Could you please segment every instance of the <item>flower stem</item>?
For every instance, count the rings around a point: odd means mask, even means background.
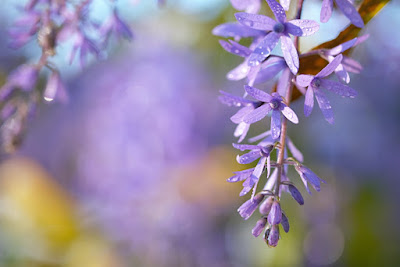
[[[275,189],[275,195],[279,197],[280,190],[281,180],[283,169],[284,158],[286,142],[287,132],[287,121],[288,121],[283,115],[283,120],[281,128],[281,135],[280,140],[281,148],[278,153],[277,160],[278,170],[278,174],[277,181]],[[285,96],[286,103],[289,107],[291,101],[293,85],[292,80],[295,76],[291,73],[288,78],[289,80],[288,85]],[[302,14],[303,4],[304,0],[298,0],[297,5],[297,10],[295,19],[300,19]],[[299,38],[295,35],[294,42],[297,51],[299,51]]]

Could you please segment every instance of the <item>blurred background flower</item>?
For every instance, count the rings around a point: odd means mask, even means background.
[[[279,247],[271,249],[249,234],[258,218],[250,218],[250,223],[242,221],[236,210],[246,199],[238,197],[242,185],[226,183],[226,179],[235,171],[246,168],[235,163],[235,153],[231,147],[234,124],[228,120],[233,111],[217,102],[218,90],[240,92],[240,85],[225,80],[225,73],[241,62],[221,49],[211,31],[217,24],[234,20],[234,11],[227,1],[200,1],[170,0],[159,10],[156,1],[141,1],[134,5],[129,1],[121,1],[123,16],[131,19],[135,37],[133,43],[113,46],[109,51],[109,59],[93,63],[85,70],[65,66],[60,69],[68,72],[70,100],[66,105],[46,104],[38,108],[36,118],[29,124],[27,137],[18,153],[3,159],[0,171],[0,266],[294,266],[396,266],[400,261],[398,244],[400,235],[396,229],[398,193],[397,168],[400,158],[398,93],[400,48],[387,25],[400,25],[395,15],[400,11],[399,3],[392,2],[363,30],[372,36],[355,50],[354,55],[364,66],[363,74],[352,77],[351,86],[360,92],[355,100],[334,103],[336,119],[335,126],[328,125],[317,111],[308,119],[300,116],[300,126],[290,125],[290,134],[297,146],[304,152],[306,164],[328,182],[323,193],[304,194],[306,205],[300,207],[288,197],[282,203],[291,224],[291,235],[282,234]],[[6,47],[6,35],[0,35],[0,82],[5,83],[5,73],[34,54],[28,48],[14,53]],[[325,32],[335,25],[345,25],[347,20],[339,14],[335,14],[312,41],[320,43],[330,38]],[[318,20],[320,1],[310,1],[305,7],[317,13],[309,18]],[[2,16],[1,33],[9,26],[8,16]],[[298,101],[293,108],[301,115],[302,105]],[[266,129],[252,129],[249,137]],[[102,14],[101,5],[97,7],[97,17]],[[295,173],[288,172],[290,177],[298,177]],[[389,35],[393,42],[386,42]],[[311,46],[308,39],[304,46]]]

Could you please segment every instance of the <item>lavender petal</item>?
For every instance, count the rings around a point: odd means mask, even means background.
[[[357,97],[357,91],[356,91],[352,88],[339,82],[323,79],[321,81],[321,85],[322,87],[343,97],[347,97],[354,98],[356,95]]]
[[[320,14],[320,21],[324,23],[328,22],[331,17],[333,9],[333,0],[323,0],[322,6]]]
[[[274,0],[266,0],[268,4],[275,16],[278,21],[282,23],[286,22],[286,14],[283,8],[279,3]]]
[[[282,219],[281,224],[285,232],[288,233],[290,228],[289,222],[288,219],[284,213],[282,213]]]
[[[307,89],[305,97],[304,108],[304,114],[306,117],[310,116],[311,113],[313,109],[314,105],[314,90],[310,85]]]
[[[362,28],[364,27],[364,23],[360,15],[355,8],[352,3],[347,0],[335,0],[336,3],[339,8],[343,13],[352,23],[354,25],[357,27]]]
[[[248,164],[252,162],[261,157],[261,155],[260,150],[256,150],[247,153],[240,156],[238,155],[236,159],[239,164]]]
[[[299,121],[297,116],[293,110],[289,107],[283,104],[284,106],[282,110],[281,111],[284,116],[290,121],[295,124],[297,124]]]
[[[308,36],[313,34],[319,30],[319,25],[316,21],[312,20],[302,19],[295,19],[297,20],[292,20],[286,23],[285,25],[288,33],[289,33],[296,36]]]
[[[275,140],[279,138],[280,137],[281,129],[281,115],[279,111],[275,110],[272,111],[271,122],[271,137]]]
[[[289,185],[289,191],[295,201],[296,200],[299,204],[299,205],[303,205],[304,204],[304,200],[299,190],[293,185]]]
[[[263,102],[269,102],[272,100],[272,96],[269,94],[263,91],[253,87],[246,85],[245,87],[245,91],[251,96],[256,99]]]
[[[333,113],[332,108],[328,99],[324,93],[320,90],[315,90],[315,92],[314,92],[319,106],[326,120],[327,121],[331,124],[335,123],[334,122],[334,117]]]
[[[227,23],[219,25],[212,30],[212,34],[218,36],[228,38],[230,37],[237,38],[239,37],[244,38],[261,36],[265,35],[265,32],[257,30],[252,29],[248,27],[242,25],[238,23]]]
[[[249,58],[248,62],[249,66],[254,66],[258,65],[268,57],[277,44],[279,40],[280,34],[278,34],[274,32],[271,32],[265,36],[265,38],[260,41],[254,51],[249,57]],[[272,0],[270,1],[274,1],[276,0]]]
[[[335,57],[332,61],[319,72],[315,77],[322,78],[323,78],[331,74],[337,67],[341,62],[343,58],[343,57],[340,53],[339,55]]]
[[[272,31],[274,26],[276,23],[276,21],[266,16],[257,14],[251,14],[243,12],[239,12],[241,13],[236,13],[235,16],[238,22],[243,25],[249,27],[253,29],[267,31]]]
[[[311,81],[315,78],[314,77],[313,75],[298,75],[296,79],[296,83],[300,86],[302,87],[306,87],[310,85]]]
[[[267,223],[267,219],[263,218],[261,218],[261,219],[257,221],[255,226],[252,230],[252,232],[253,236],[258,237],[262,232],[265,228]]]
[[[288,66],[294,75],[296,75],[298,71],[299,67],[299,59],[296,48],[295,47],[290,37],[285,35],[280,36],[281,42],[281,47],[283,54],[283,55]]]

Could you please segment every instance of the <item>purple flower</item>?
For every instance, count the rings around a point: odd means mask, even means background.
[[[272,95],[250,86],[245,86],[245,89],[248,94],[259,101],[264,103],[259,107],[250,112],[243,117],[243,121],[246,123],[251,124],[258,121],[262,119],[266,116],[272,111],[271,116],[271,135],[273,139],[278,139],[280,135],[281,127],[281,113],[290,121],[296,124],[298,123],[298,118],[294,111],[286,105],[283,101],[282,97],[277,93],[272,93]]]
[[[238,10],[244,10],[248,13],[258,13],[259,9],[260,11],[261,4],[261,0],[230,0],[233,7]]]
[[[267,0],[267,1],[277,20],[276,21],[266,16],[244,13],[239,13],[235,14],[238,22],[253,29],[262,30],[269,32],[258,44],[249,58],[248,65],[253,66],[258,65],[268,57],[277,44],[280,39],[281,41],[281,47],[285,60],[291,71],[295,74],[298,72],[299,62],[297,51],[289,35],[290,34],[297,36],[309,36],[316,32],[319,28],[318,23],[312,20],[295,20],[287,21],[285,12],[281,5],[274,0]]]
[[[244,178],[246,179],[243,185],[243,189],[240,194],[240,197],[248,193],[252,189],[254,185],[257,185],[259,179],[264,170],[267,161],[267,177],[269,176],[270,164],[270,154],[273,149],[273,145],[260,146],[256,145],[233,144],[234,147],[242,151],[247,150],[252,150],[247,153],[237,157],[237,162],[241,164],[248,164],[260,158],[260,159],[256,166],[251,174],[249,172],[243,173],[240,178]],[[234,179],[232,176],[230,179]]]
[[[311,184],[316,191],[319,192],[321,183],[327,183],[322,179],[320,178],[313,172],[308,168],[303,165],[296,165],[295,168],[296,172],[297,171],[301,178],[303,182],[308,193],[311,194],[311,192],[308,186],[308,182],[311,183]]]
[[[261,219],[257,221],[255,226],[252,230],[252,234],[256,237],[258,237],[262,232],[265,228],[267,223],[267,219],[265,218],[261,218]]]
[[[231,23],[225,23],[217,26],[212,30],[212,34],[219,36],[228,38],[229,37],[235,38],[235,40],[239,40],[241,38],[255,37],[264,36],[266,32],[262,31],[253,29],[246,26],[244,26],[238,23],[234,23],[230,22]]]
[[[367,35],[360,36],[339,45],[331,49],[323,49],[321,52],[321,56],[329,62],[332,62],[336,56],[345,51],[363,42],[369,38],[369,34],[365,34]],[[362,67],[360,63],[355,60],[345,56],[344,55],[341,62],[335,70],[335,73],[343,82],[348,83],[350,82],[350,77],[348,72],[356,73],[360,73]]]
[[[353,5],[349,0],[335,0],[336,4],[343,13],[351,22],[351,23],[357,27],[362,28],[364,27],[364,23],[360,15],[357,11],[355,7]],[[333,0],[323,0],[320,16],[320,21],[324,23],[328,21],[330,18],[332,14],[333,6]]]
[[[321,89],[324,88],[337,94],[343,97],[348,97],[352,98],[356,96],[357,92],[352,88],[341,83],[325,79],[324,78],[331,74],[338,66],[341,63],[343,56],[339,54],[323,69],[315,76],[311,75],[298,75],[296,81],[299,86],[308,87],[305,95],[304,112],[305,116],[309,116],[311,114],[314,104],[314,93],[320,108],[325,118],[329,123],[334,124],[334,118],[332,109],[330,103],[328,99]]]
[[[77,30],[72,50],[69,58],[69,62],[71,65],[74,59],[77,52],[78,54],[79,52],[79,62],[81,67],[84,67],[87,63],[87,59],[88,55],[92,54],[98,57],[100,52],[98,48],[95,43],[91,40],[84,34],[81,32],[79,32]]]
[[[260,194],[257,194],[255,197],[248,200],[239,207],[237,211],[238,211],[241,217],[246,220],[252,215],[257,208],[258,206],[264,198],[264,195]]]

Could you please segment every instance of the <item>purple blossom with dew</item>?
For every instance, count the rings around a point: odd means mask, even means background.
[[[325,89],[330,91],[343,97],[348,97],[353,98],[358,94],[355,90],[350,87],[345,85],[340,82],[332,81],[325,78],[335,71],[341,62],[343,57],[340,53],[323,69],[315,76],[311,75],[299,75],[296,80],[297,84],[303,87],[307,87],[306,96],[305,94],[304,112],[305,116],[309,116],[311,114],[314,104],[314,94],[316,98],[319,106],[325,118],[329,123],[334,124],[334,119],[333,112],[329,101],[325,94],[321,89]]]
[[[318,23],[312,20],[303,20],[299,19],[287,21],[286,15],[281,5],[274,0],[266,0],[277,20],[276,21],[266,16],[254,14],[240,13],[235,14],[236,17],[239,23],[254,29],[268,31],[267,35],[259,42],[254,50],[249,57],[248,63],[250,66],[254,66],[258,65],[268,57],[277,44],[280,39],[281,42],[281,46],[284,58],[290,70],[295,74],[298,72],[299,64],[299,60],[297,51],[289,35],[290,34],[296,36],[308,36],[314,34],[319,28]]]
[[[281,114],[293,123],[298,124],[298,118],[294,111],[286,105],[283,101],[282,97],[277,93],[273,93],[271,95],[256,88],[249,86],[245,86],[245,89],[248,94],[259,101],[263,102],[263,105],[255,109],[244,116],[243,119],[244,122],[250,124],[254,123],[262,119],[266,116],[271,112],[271,135],[273,139],[277,139],[280,137],[281,127]]]
[[[320,15],[320,21],[324,23],[329,21],[331,17],[333,9],[333,1],[336,1],[335,2],[337,6],[342,12],[351,22],[354,26],[361,28],[365,27],[364,26],[364,23],[360,15],[355,8],[350,0],[327,0],[323,0]]]
[[[350,40],[345,36],[349,31],[344,31],[339,35],[345,42],[330,41],[316,47],[309,52],[299,53],[301,37],[312,35],[319,30],[319,24],[312,20],[302,18],[304,0],[297,1],[295,16],[289,20],[284,12],[290,8],[290,0],[279,0],[280,4],[274,0],[266,0],[276,19],[259,14],[258,7],[250,11],[258,1],[230,1],[235,9],[247,11],[234,14],[238,23],[226,23],[213,28],[213,35],[234,39],[220,41],[221,46],[230,53],[243,58],[242,63],[227,73],[227,79],[237,81],[247,78],[243,97],[237,97],[223,91],[220,99],[225,105],[241,107],[231,120],[238,125],[234,135],[240,137],[239,142],[244,140],[251,124],[261,120],[267,116],[271,116],[270,129],[254,137],[248,139],[248,143],[257,143],[253,145],[233,144],[239,150],[250,150],[250,152],[237,157],[237,161],[243,165],[260,159],[255,167],[237,172],[227,182],[245,181],[240,195],[246,194],[253,188],[252,196],[266,195],[261,203],[253,201],[253,197],[239,208],[240,215],[247,220],[254,212],[257,205],[262,216],[251,231],[256,238],[265,228],[264,239],[269,247],[277,246],[280,236],[279,224],[287,234],[290,228],[288,217],[282,211],[282,193],[288,193],[300,205],[304,205],[304,199],[300,191],[288,176],[290,165],[298,172],[307,191],[311,194],[309,183],[316,191],[320,191],[323,180],[302,164],[304,157],[300,150],[295,146],[288,134],[288,120],[296,124],[300,121],[290,106],[292,100],[298,97],[292,93],[295,86],[305,96],[304,111],[307,118],[311,113],[314,103],[314,94],[325,119],[330,123],[334,122],[332,109],[323,89],[333,92],[343,97],[355,97],[358,93],[346,84],[350,82],[350,73],[358,73],[363,69],[358,62],[341,54],[366,40],[368,35],[357,37]],[[354,7],[348,0],[335,0],[336,4],[355,26],[363,27],[364,23]],[[299,58],[311,58],[318,55],[329,62],[317,75],[297,74],[300,67],[310,68],[314,72],[319,65]],[[324,0],[321,12],[321,21],[325,22],[331,17],[333,0]],[[271,53],[280,40],[283,57]],[[258,185],[266,168],[266,181],[261,190],[257,190]],[[327,78],[333,71],[341,81],[328,80]],[[241,42],[242,38],[252,38],[249,46],[244,46]],[[278,80],[271,89],[269,81],[277,76]],[[265,84],[267,88],[260,89],[254,88],[254,83],[259,88]],[[301,62],[307,62],[310,66],[300,66]],[[335,43],[335,47],[329,49],[331,43]],[[268,146],[271,150],[263,151]],[[270,167],[274,169],[270,175]],[[271,155],[273,149],[277,152]]]

